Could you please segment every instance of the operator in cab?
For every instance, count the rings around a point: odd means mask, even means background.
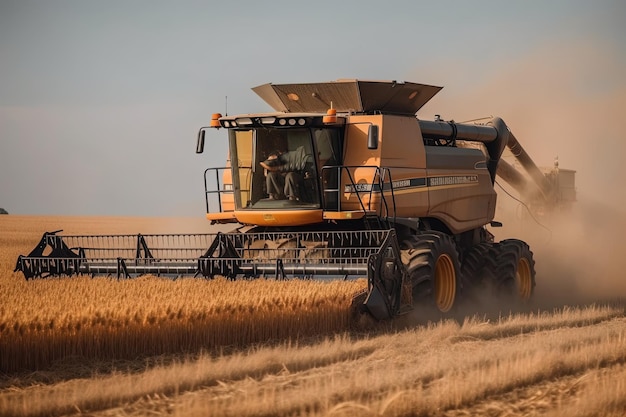
[[[284,152],[278,151],[272,151],[265,161],[260,162],[260,165],[267,170],[266,179],[266,188],[270,199],[278,200],[287,199],[294,201],[300,201],[302,197],[300,190],[304,180],[310,174],[306,169],[311,157],[306,152],[303,146],[300,146],[293,151]]]

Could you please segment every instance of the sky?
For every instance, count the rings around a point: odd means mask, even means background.
[[[558,155],[561,167],[576,169],[579,195],[620,205],[626,198],[624,188],[614,186],[626,177],[623,158],[626,154],[623,121],[626,102],[626,3],[619,1],[554,0],[550,1],[351,1],[175,1],[0,0],[0,206],[12,214],[48,215],[205,216],[203,170],[226,162],[226,131],[209,131],[205,154],[195,155],[197,129],[208,124],[212,113],[245,113],[271,110],[250,88],[266,83],[319,82],[348,78],[409,81],[445,87],[417,116],[429,120],[436,114],[458,121],[493,115],[502,117],[539,165],[551,165]]]

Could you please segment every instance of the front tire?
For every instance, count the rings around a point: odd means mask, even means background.
[[[409,281],[412,285],[414,302],[419,302],[425,298],[429,299],[437,310],[442,313],[447,313],[454,307],[457,295],[460,287],[459,258],[455,243],[451,236],[437,231],[429,231],[418,234],[403,242],[402,259],[407,268]]]

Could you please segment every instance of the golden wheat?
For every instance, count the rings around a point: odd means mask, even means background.
[[[277,339],[289,338],[294,339],[348,329],[352,296],[366,285],[365,280],[324,282],[293,280],[286,281],[258,280],[228,281],[224,279],[206,280],[192,278],[171,280],[148,276],[130,280],[81,277],[27,281],[7,268],[22,253],[26,253],[35,245],[42,230],[51,230],[58,225],[39,224],[35,227],[24,220],[22,230],[9,220],[0,223],[0,255],[2,262],[0,278],[3,288],[0,298],[0,370],[6,372],[24,369],[41,369],[60,359],[74,356],[97,359],[134,358],[140,356],[214,349],[223,346],[236,347]],[[98,221],[94,231],[102,230],[106,221]],[[70,219],[64,219],[72,227],[76,227]],[[119,218],[115,230],[120,232]],[[92,233],[88,228],[81,233]]]
[[[11,415],[66,415],[77,408],[89,413],[113,408],[116,415],[147,415],[152,411],[176,415],[293,416],[364,415],[387,416],[428,415],[541,415],[560,406],[572,412],[577,404],[577,384],[588,402],[586,415],[599,415],[625,409],[626,384],[622,383],[626,356],[626,328],[622,310],[605,307],[589,307],[584,309],[568,309],[524,318],[513,316],[490,322],[474,318],[462,324],[448,321],[397,332],[364,338],[342,336],[303,346],[288,343],[217,357],[207,355],[132,372],[99,375],[88,379],[62,378],[42,383],[30,383],[0,391],[0,410]],[[603,393],[594,401],[594,382],[599,376],[603,385],[595,387],[595,394]],[[526,334],[524,326],[534,322],[536,331]],[[101,415],[112,415],[111,410],[107,410]],[[509,331],[517,325],[518,332]]]

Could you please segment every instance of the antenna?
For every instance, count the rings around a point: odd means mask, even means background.
[[[229,115],[228,114],[227,105],[228,107],[227,94],[225,97],[225,116]]]

